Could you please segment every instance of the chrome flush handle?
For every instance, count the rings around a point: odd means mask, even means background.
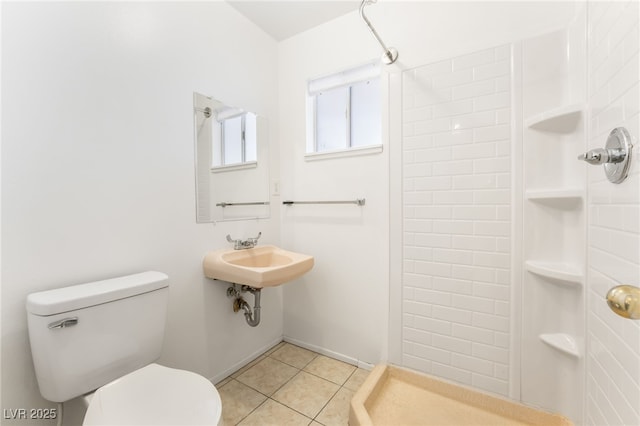
[[[50,323],[48,326],[49,329],[54,329],[65,328],[67,327],[76,325],[78,322],[78,317],[72,317],[68,318],[65,318],[61,320]]]

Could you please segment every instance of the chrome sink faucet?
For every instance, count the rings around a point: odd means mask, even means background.
[[[235,250],[247,249],[255,247],[261,235],[260,231],[255,238],[249,238],[245,240],[239,240],[241,239],[233,240],[229,234],[226,237],[227,241],[233,243]]]

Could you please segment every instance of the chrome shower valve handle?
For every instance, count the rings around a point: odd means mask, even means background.
[[[605,169],[605,173],[609,181],[616,184],[624,181],[628,175],[631,162],[632,147],[631,137],[625,128],[621,127],[612,130],[607,139],[605,148],[597,148],[579,155],[578,159],[593,165],[603,165]]]
[[[618,148],[614,149],[610,149],[596,148],[578,156],[578,159],[588,162],[589,164],[596,165],[608,163],[619,163],[625,160],[626,154],[623,150]]]
[[[589,164],[596,165],[604,163],[602,156],[602,152],[605,149],[599,148],[592,150],[579,155],[577,159],[588,162]]]

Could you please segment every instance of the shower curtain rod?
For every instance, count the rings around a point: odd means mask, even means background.
[[[361,4],[359,9],[360,15],[367,25],[371,32],[382,47],[384,52],[382,59],[385,64],[389,65],[395,62],[398,57],[398,53],[396,49],[392,47],[387,47],[382,40],[366,16],[364,12],[364,7],[369,4],[376,2],[378,0],[363,0]]]

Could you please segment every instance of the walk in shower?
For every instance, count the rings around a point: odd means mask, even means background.
[[[570,26],[523,40],[402,71],[401,77],[391,79],[397,109],[401,111],[402,126],[395,131],[403,146],[392,152],[392,169],[397,163],[402,177],[392,177],[392,187],[401,188],[402,217],[392,218],[391,229],[402,235],[391,243],[401,266],[392,269],[392,281],[401,282],[401,288],[391,293],[393,315],[397,316],[396,363],[564,415],[577,424],[636,424],[640,416],[640,325],[616,316],[606,306],[605,296],[609,288],[622,283],[637,285],[640,274],[638,195],[640,191],[638,158],[630,158],[636,169],[623,184],[609,182],[600,166],[592,167],[577,158],[589,149],[602,148],[612,128],[622,124],[632,127],[632,141],[638,142],[637,2],[604,9],[602,5],[590,3],[578,9]],[[394,312],[394,299],[402,306]]]

